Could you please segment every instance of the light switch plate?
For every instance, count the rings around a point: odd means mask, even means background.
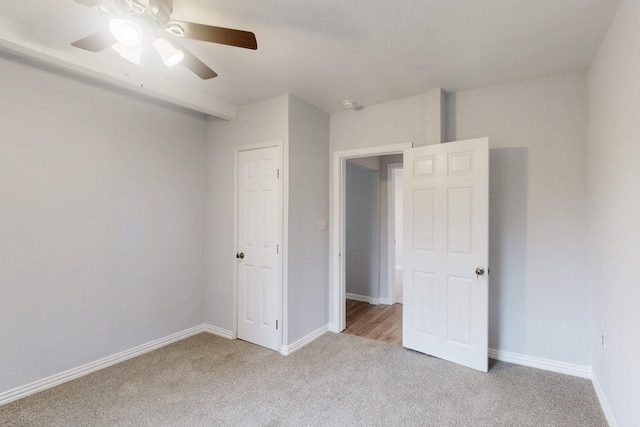
[[[327,230],[327,220],[325,219],[320,219],[319,222],[319,230],[323,231],[326,230]]]

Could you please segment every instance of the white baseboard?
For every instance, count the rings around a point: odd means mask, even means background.
[[[322,327],[289,345],[285,345],[281,346],[280,351],[281,354],[287,356],[300,349],[313,341],[326,333],[329,329],[329,325],[324,325]]]
[[[203,332],[207,332],[224,338],[231,339],[235,339],[236,337],[234,333],[232,331],[217,327],[213,325],[209,324],[204,324],[200,326],[202,326],[202,330]]]
[[[595,372],[592,372],[592,382],[597,396],[604,413],[607,421],[610,427],[619,427],[615,419],[611,408],[606,397],[599,381]]]
[[[489,349],[489,357],[497,360],[515,364],[522,365],[544,370],[560,373],[583,378],[591,379],[592,375],[592,370],[591,366],[586,366],[578,365],[541,358],[498,350],[493,349]]]
[[[357,301],[364,302],[374,305],[379,305],[380,301],[379,298],[374,298],[367,296],[360,295],[348,293],[346,293],[346,299],[349,300],[353,300]]]
[[[157,349],[186,338],[204,332],[210,332],[205,329],[205,325],[199,325],[188,329],[141,345],[78,367],[59,373],[23,386],[18,387],[0,394],[0,406],[27,396],[56,386],[91,373],[127,360]]]
[[[47,389],[138,356],[200,333],[205,332],[229,339],[235,339],[233,332],[208,324],[202,324],[174,334],[141,345],[133,348],[98,360],[7,391],[0,394],[0,406]],[[617,427],[613,414],[607,400],[595,374],[590,366],[577,365],[497,350],[489,348],[489,357],[502,361],[575,376],[592,379],[594,387],[610,427]],[[337,332],[335,325],[329,324],[322,327],[291,344],[281,346],[280,351],[282,355],[289,355],[305,346],[321,336],[328,331]]]
[[[38,392],[42,391],[102,369],[138,356],[200,333],[205,332],[230,339],[235,339],[234,334],[230,331],[208,324],[202,324],[174,334],[141,345],[133,348],[60,373],[2,393],[0,393],[0,406]]]

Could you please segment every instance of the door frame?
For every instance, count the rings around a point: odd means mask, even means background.
[[[346,160],[354,158],[398,154],[402,154],[404,149],[413,148],[413,142],[405,142],[357,149],[334,151],[332,158],[332,168],[330,194],[331,230],[330,243],[330,270],[329,331],[338,333],[344,330],[346,325],[346,312],[345,301],[346,297],[345,266],[344,259],[341,255],[345,250],[345,227],[346,217],[345,212],[346,176]]]
[[[387,166],[387,240],[387,269],[388,301],[390,305],[395,304],[396,300],[395,290],[396,274],[396,247],[395,243],[396,237],[395,228],[396,216],[395,201],[396,197],[395,184],[395,178],[394,171],[398,169],[403,169],[404,163],[389,163]]]
[[[280,326],[277,335],[276,349],[282,354],[283,339],[287,325],[283,318],[284,296],[286,292],[286,267],[285,230],[287,230],[287,220],[286,209],[288,201],[286,197],[287,193],[285,186],[288,174],[287,168],[285,143],[282,139],[264,142],[243,145],[234,147],[233,197],[234,201],[233,232],[233,250],[237,252],[239,243],[238,235],[239,231],[239,201],[238,197],[239,185],[239,158],[240,152],[266,148],[277,147],[279,151],[280,167],[279,192],[281,204],[280,209],[280,230],[278,230],[278,242],[280,249],[280,277],[278,283],[276,301],[277,299],[276,316]],[[232,338],[237,340],[238,330],[238,270],[234,256],[232,303],[233,320],[232,325]]]

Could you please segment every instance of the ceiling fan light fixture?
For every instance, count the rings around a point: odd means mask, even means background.
[[[132,48],[126,46],[120,43],[116,43],[111,47],[118,53],[119,53],[121,57],[131,62],[136,65],[141,65],[142,51],[142,47],[140,46]]]
[[[134,21],[126,19],[112,19],[109,23],[110,30],[114,37],[123,45],[129,48],[135,48],[141,45],[143,34],[142,28]]]
[[[73,47],[92,52],[100,52],[112,47],[122,56],[131,62],[140,63],[142,49],[148,47],[149,42],[153,43],[164,64],[172,66],[180,62],[187,68],[203,80],[207,80],[216,77],[217,73],[195,55],[181,45],[175,37],[248,49],[257,50],[257,40],[253,32],[179,20],[172,20],[173,0],[75,0],[75,2],[106,12],[114,18],[109,23],[109,27],[71,43]],[[163,30],[171,34],[164,37],[158,37]]]
[[[161,58],[163,62],[166,66],[171,67],[181,62],[184,58],[184,52],[171,44],[167,39],[160,37],[153,40],[153,45],[156,50]]]

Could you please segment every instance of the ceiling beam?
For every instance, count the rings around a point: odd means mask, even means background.
[[[122,73],[122,63],[104,55],[97,55],[86,52],[76,52],[76,49],[65,43],[50,43],[56,39],[49,34],[39,33],[10,19],[0,16],[0,48],[11,53],[59,68],[137,93],[154,98],[223,119],[232,120],[237,118],[238,107],[228,102],[173,82],[168,79],[152,74],[145,70],[143,85],[137,73],[126,75]]]

